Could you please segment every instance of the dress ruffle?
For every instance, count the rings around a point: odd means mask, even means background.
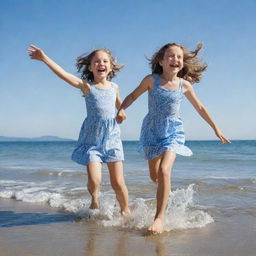
[[[151,160],[159,156],[165,152],[167,151],[171,151],[183,156],[192,156],[193,154],[193,153],[187,146],[183,145],[175,144],[171,144],[168,146],[144,146],[140,144],[138,146],[138,152],[143,155],[146,160]]]

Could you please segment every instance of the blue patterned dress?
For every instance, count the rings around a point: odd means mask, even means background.
[[[100,89],[91,84],[89,93],[85,97],[87,116],[84,121],[81,128],[77,145],[72,155],[72,160],[82,165],[86,165],[92,162],[109,162],[122,161],[124,160],[123,149],[120,134],[120,129],[115,119],[116,91],[112,82],[110,89]]]
[[[180,107],[183,97],[183,93],[182,89],[183,79],[180,79],[179,88],[176,90],[168,90],[160,87],[159,75],[154,74],[155,81],[154,82],[154,88],[148,92],[148,113],[145,117],[142,125],[140,139],[138,147],[139,152],[143,154],[147,160],[152,160],[166,151],[171,151],[184,156],[192,156],[192,151],[184,145],[185,141],[185,137],[183,128],[183,124],[179,114]]]

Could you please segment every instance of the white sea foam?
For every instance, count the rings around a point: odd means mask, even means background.
[[[10,190],[2,190],[4,191],[0,191],[0,198],[3,198],[8,199],[13,198],[14,192]]]
[[[51,170],[40,170],[32,174],[34,175],[32,176],[45,177],[43,176],[48,177],[46,176],[61,177],[65,178],[68,177],[81,177],[86,176],[85,172],[81,172],[73,170],[65,170],[61,169],[61,171]]]
[[[154,218],[156,204],[155,199],[148,199],[138,198],[134,199],[130,202],[130,206],[132,213],[130,217],[126,219],[121,218],[119,205],[112,190],[100,193],[100,210],[89,210],[90,201],[89,194],[86,193],[81,195],[81,191],[86,191],[81,187],[68,187],[50,182],[32,183],[34,182],[10,181],[1,181],[0,198],[12,198],[20,201],[34,203],[47,203],[50,207],[59,208],[66,211],[77,214],[80,218],[91,221],[96,221],[99,225],[108,226],[115,226],[132,229],[143,229],[148,227],[152,222]],[[169,231],[178,229],[199,228],[204,226],[214,221],[210,215],[203,209],[195,204],[193,198],[194,194],[193,185],[189,185],[186,189],[178,189],[172,192],[169,199],[164,226],[165,231]],[[67,195],[67,189],[69,192]]]
[[[31,182],[17,181],[7,180],[3,181],[4,180],[0,181],[1,186],[0,187],[0,198],[12,198],[20,201],[33,203],[37,203],[48,202],[49,200],[57,195],[60,188],[53,183],[48,181],[49,182],[45,182],[37,183]]]
[[[117,226],[132,229],[143,229],[148,227],[153,222],[155,211],[155,200],[146,200],[142,198],[138,198],[131,202],[130,205],[132,212],[131,216],[126,219],[120,217],[118,206],[113,198],[107,198],[106,195],[103,195],[101,207],[97,210],[84,209],[80,211],[79,215],[84,218],[89,220],[93,220],[104,226]],[[164,226],[165,231],[177,230],[177,229],[200,228],[210,223],[214,222],[213,218],[200,207],[196,206],[193,201],[194,190],[192,184],[186,189],[175,190],[170,197],[166,214]]]
[[[16,192],[14,196],[16,200],[19,200],[25,202],[35,203],[48,202],[52,195],[52,193],[43,191],[40,191],[36,193],[27,193],[23,191],[18,191],[20,192]]]
[[[179,189],[173,192],[171,198],[170,196],[169,202],[166,213],[165,226],[166,224],[166,231],[177,229],[198,228],[202,227],[210,223],[214,222],[213,218],[207,213],[194,204],[193,200],[194,190],[193,191],[194,184],[190,184],[187,189]]]

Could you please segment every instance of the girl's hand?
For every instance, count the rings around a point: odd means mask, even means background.
[[[116,118],[117,123],[120,124],[125,120],[126,120],[126,116],[125,111],[121,109],[121,110],[118,111]]]
[[[218,128],[215,132],[216,136],[219,138],[222,143],[222,144],[231,143],[230,140],[225,137],[219,129]]]
[[[40,61],[44,61],[45,57],[46,57],[45,53],[39,48],[33,45],[30,45],[30,47],[27,51],[31,59],[39,60]]]

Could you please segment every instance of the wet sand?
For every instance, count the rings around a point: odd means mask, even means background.
[[[159,236],[148,235],[145,230],[129,230],[122,228],[103,227],[89,221],[82,220],[78,220],[75,215],[67,214],[48,207],[44,204],[35,204],[20,202],[10,199],[5,200],[0,199],[0,256],[41,256],[45,255],[54,256],[83,256],[109,256],[139,256],[143,255],[172,256],[213,256],[217,255],[234,256],[256,256],[256,245],[255,241],[256,233],[256,221],[255,216],[250,215],[246,216],[235,215],[220,219],[214,218],[215,222],[200,229],[195,229],[166,232]]]

